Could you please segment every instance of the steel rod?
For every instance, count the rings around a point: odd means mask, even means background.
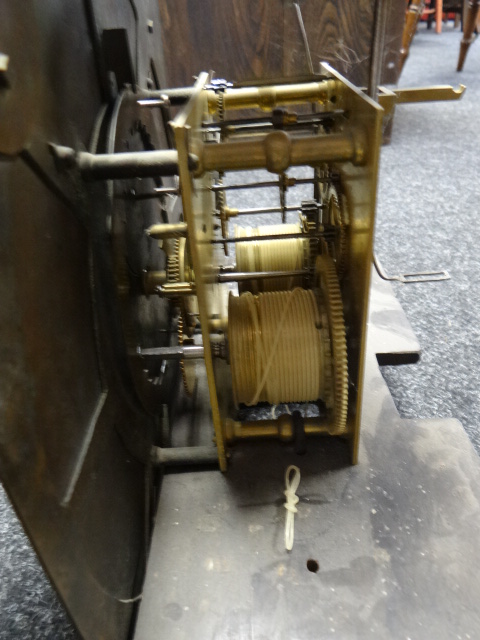
[[[170,106],[170,102],[167,96],[163,98],[155,99],[150,98],[137,100],[137,104],[142,107],[154,108],[161,107],[166,107]]]
[[[378,100],[378,88],[381,78],[383,58],[385,53],[384,49],[386,22],[390,4],[387,0],[375,0],[374,16],[373,33],[367,94],[371,98],[376,101]]]
[[[303,239],[307,241],[316,240],[333,235],[333,233],[324,231],[318,234],[304,234],[300,233],[280,234],[274,234],[262,236],[258,236],[234,238],[219,238],[210,240],[210,244],[222,244],[225,242],[229,243],[250,242],[273,240],[298,239]]]
[[[104,154],[93,154],[86,152],[77,152],[72,148],[49,144],[50,150],[59,169],[70,169],[77,168],[84,178],[93,180],[116,179],[139,177],[173,176],[179,174],[178,159],[178,153],[174,150],[146,151]],[[189,158],[189,170],[195,170],[198,165],[198,159],[190,153]]]
[[[306,31],[300,6],[299,6],[298,2],[294,2],[294,5],[296,12],[304,46],[307,64],[309,71],[313,76],[314,73],[314,69],[309,45]]]
[[[254,272],[243,272],[221,273],[217,274],[217,281],[220,283],[237,282],[262,279],[289,277],[294,277],[306,275],[310,273],[308,270],[298,269],[300,270],[278,271]]]
[[[178,194],[178,190],[174,189],[168,189],[161,189],[150,192],[142,193],[130,193],[125,195],[124,198],[127,199],[139,201],[155,199],[164,197],[165,195],[169,195]]]
[[[147,100],[164,102],[165,97],[167,98],[171,106],[180,106],[188,102],[194,91],[193,87],[185,87],[181,88],[151,91],[143,91],[138,94],[138,100],[144,101]]]
[[[261,181],[249,183],[245,183],[221,185],[216,184],[211,186],[210,190],[214,192],[261,188],[279,188],[279,180],[274,181]],[[155,188],[152,192],[147,193],[128,195],[133,199],[144,200],[162,197],[165,195],[179,195],[179,189],[172,187]],[[292,181],[288,185],[289,188],[301,185],[315,184],[315,182],[326,183],[332,180],[329,176],[317,180],[313,178],[288,178],[288,181]]]
[[[263,181],[248,183],[220,185],[213,185],[211,188],[212,191],[219,191],[238,190],[243,189],[279,187],[279,180],[274,181]],[[293,184],[287,185],[290,187],[305,184],[312,184],[316,181],[312,178],[287,178],[287,180],[293,180]],[[319,181],[326,182],[330,179],[326,178]]]
[[[155,348],[137,349],[136,354],[144,358],[153,358],[166,360],[197,359],[202,359],[204,356],[204,347],[201,345],[179,345],[177,346],[163,347]]]
[[[154,189],[154,193],[160,195],[179,195],[180,192],[178,188],[174,187],[160,187]]]
[[[275,213],[282,213],[284,210],[289,212],[301,210],[301,206],[297,205],[293,205],[285,207],[284,209],[278,207],[256,208],[244,209],[236,210],[235,217],[239,215],[253,215]]]
[[[267,119],[258,119],[258,121],[245,122],[237,121],[229,121],[210,123],[203,123],[202,128],[207,133],[214,133],[223,132],[230,136],[235,137],[235,134],[244,135],[249,132],[256,133],[276,129],[292,131],[301,131],[306,129],[317,128],[324,123],[332,122],[333,118],[345,112],[339,110],[336,112],[330,112],[323,114],[319,117],[306,119],[299,119],[295,122],[287,123],[276,127],[276,123],[272,122]]]
[[[211,129],[228,129],[231,127],[245,127],[253,125],[273,125],[271,116],[268,117],[229,119],[219,122],[202,122],[202,128]],[[322,121],[339,115],[343,115],[344,111],[340,109],[333,111],[328,111],[317,113],[313,116],[308,114],[296,114],[296,122],[284,126],[309,125],[314,125],[321,124]]]
[[[216,447],[208,446],[184,447],[175,447],[169,448],[153,447],[151,453],[152,462],[156,465],[173,466],[185,466],[192,465],[213,464],[218,463],[218,453]]]
[[[162,187],[156,188],[153,191],[145,193],[131,193],[124,196],[129,199],[136,200],[147,200],[159,198],[162,198],[169,195],[174,196],[178,196],[180,193],[179,189],[174,187]]]

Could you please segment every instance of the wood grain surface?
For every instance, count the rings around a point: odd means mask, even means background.
[[[171,86],[191,85],[193,76],[204,70],[214,70],[216,76],[238,81],[303,74],[308,72],[305,48],[293,0],[159,0],[168,80]],[[314,67],[317,71],[320,61],[326,61],[357,85],[367,85],[371,52],[374,0],[299,0]],[[390,5],[385,47],[383,81],[393,83],[397,80],[396,72],[405,12],[404,1],[385,0]]]

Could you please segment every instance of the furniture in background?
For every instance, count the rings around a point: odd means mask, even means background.
[[[455,14],[455,27],[461,22],[465,6],[465,0],[430,0],[429,6],[426,13],[428,13],[427,22],[427,27],[430,28],[435,19],[435,27],[436,33],[440,34],[442,31],[442,27],[444,15]]]
[[[406,15],[405,23],[403,31],[399,62],[399,76],[401,72],[408,56],[411,43],[415,34],[420,17],[423,15],[425,7],[425,0],[414,0],[409,3]]]
[[[462,71],[469,47],[477,35],[474,34],[479,15],[480,5],[480,0],[470,0],[468,4],[468,8],[466,17],[464,21],[463,37],[460,45],[460,49],[457,67],[457,71]]]
[[[410,46],[416,31],[420,18],[427,16],[427,27],[429,28],[434,17],[436,24],[436,32],[441,33],[444,14],[455,14],[455,21],[461,21],[464,33],[460,48],[457,71],[462,70],[469,47],[475,38],[474,34],[479,16],[480,0],[436,0],[411,0],[408,4],[405,23],[403,31],[399,62],[399,76],[402,70],[409,53]]]

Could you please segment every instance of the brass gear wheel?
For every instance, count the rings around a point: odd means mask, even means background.
[[[167,253],[167,282],[179,282],[192,281],[194,278],[194,274],[189,265],[186,242],[185,238],[174,239]],[[194,302],[196,297],[190,296],[187,298],[182,298],[172,301],[180,309],[177,332],[179,345],[190,343],[194,328],[194,324],[189,321],[191,313],[196,309]],[[196,384],[196,367],[195,362],[182,359],[180,362],[180,369],[185,393],[189,396],[193,395]]]
[[[180,282],[180,262],[179,257],[180,239],[174,239],[168,251],[166,251],[167,255],[167,266],[166,264],[167,280],[169,282]]]
[[[167,254],[167,264],[166,268],[167,276],[167,282],[195,282],[195,275],[192,267],[185,237],[169,240],[169,245],[164,247]],[[172,304],[180,309],[183,325],[182,331],[190,338],[193,334],[196,323],[195,318],[198,311],[198,307],[195,296],[189,296],[171,300]]]
[[[300,223],[304,233],[308,235],[312,235],[316,233],[318,229],[319,219],[319,214],[318,205],[313,201],[304,201],[302,204],[302,211],[300,215]],[[304,247],[304,264],[312,268],[314,267],[316,257],[318,254],[318,244],[315,239],[310,239],[310,241],[303,243]]]
[[[190,256],[186,242],[186,238],[178,238],[173,240],[170,240],[171,244],[166,250],[167,256],[167,282],[194,282],[195,276],[191,264]]]
[[[226,211],[226,202],[225,193],[222,189],[216,192],[216,207],[219,213],[222,238],[228,239],[228,219]],[[228,243],[224,241],[223,245],[225,256],[229,256]],[[218,187],[223,185],[223,173],[220,173],[217,182]]]
[[[332,383],[334,400],[333,405],[333,421],[329,431],[331,435],[341,435],[345,434],[347,427],[348,399],[348,367],[346,337],[341,292],[335,265],[331,257],[326,255],[317,256],[316,265],[316,270],[318,281],[327,315],[330,336],[331,354]]]
[[[196,366],[194,361],[186,360],[182,359],[180,362],[180,369],[182,377],[183,385],[185,392],[188,396],[192,396],[194,392],[196,384]],[[191,343],[190,339],[185,337],[183,329],[184,325],[182,315],[180,313],[178,321],[178,344],[181,346],[186,343]]]
[[[334,185],[330,184],[327,189],[325,199],[325,203],[327,208],[326,215],[327,222],[335,227],[337,231],[337,235],[335,239],[325,243],[327,252],[334,261],[337,273],[339,278],[343,276],[347,267],[347,227],[348,223],[346,203],[346,198],[339,195]]]

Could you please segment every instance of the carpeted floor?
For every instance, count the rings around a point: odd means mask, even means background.
[[[463,73],[455,73],[460,35],[449,23],[440,37],[422,25],[416,37],[402,77],[401,86],[465,83],[468,89],[461,102],[404,106],[396,110],[392,144],[382,152],[377,219],[376,249],[385,268],[391,273],[439,268],[448,270],[452,277],[450,281],[438,283],[395,285],[396,292],[420,341],[423,350],[421,362],[414,366],[384,367],[383,372],[399,410],[404,417],[456,417],[461,420],[476,448],[480,453],[480,387],[479,370],[480,348],[480,297],[477,293],[480,268],[479,242],[480,232],[477,226],[480,127],[480,43],[472,45]],[[20,637],[24,640],[76,638],[75,632],[49,584],[4,494],[0,488],[0,640]]]
[[[478,118],[480,111],[480,45],[472,44],[463,73],[455,72],[460,34],[450,26],[441,36],[421,28],[414,41],[400,85],[413,86],[464,83],[468,88],[461,101],[401,106],[396,111],[392,144],[382,151],[377,211],[376,250],[388,272],[393,273],[431,269],[446,269],[451,275],[451,280],[439,283],[395,285],[396,294],[401,302],[422,346],[422,357],[419,365],[384,368],[383,372],[399,410],[404,417],[455,417],[461,420],[475,447],[480,453],[480,399],[479,395],[480,333],[480,301],[478,280],[480,268],[479,188],[478,184],[480,132]]]

